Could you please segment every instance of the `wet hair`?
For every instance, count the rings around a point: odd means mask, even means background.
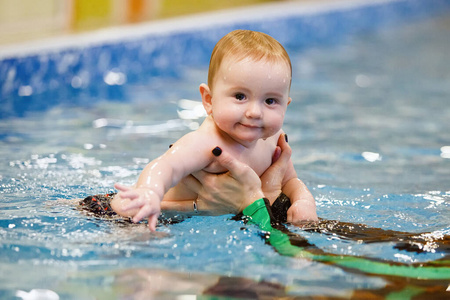
[[[229,33],[219,40],[213,49],[210,61],[208,76],[208,85],[212,92],[213,89],[213,82],[223,60],[226,57],[232,56],[238,60],[248,57],[258,61],[264,59],[268,60],[269,62],[282,61],[286,62],[290,69],[291,80],[292,78],[292,66],[289,56],[283,46],[274,38],[264,33],[248,30],[236,30]]]

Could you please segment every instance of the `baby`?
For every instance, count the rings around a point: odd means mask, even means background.
[[[155,230],[163,199],[180,200],[197,199],[197,195],[178,183],[191,173],[202,170],[212,173],[222,173],[227,171],[214,162],[214,155],[219,155],[223,149],[250,167],[260,176],[271,165],[273,155],[276,150],[278,140],[283,133],[281,129],[287,107],[291,101],[289,95],[292,73],[290,58],[281,44],[267,34],[246,30],[236,30],[223,37],[216,45],[211,56],[208,77],[208,85],[203,83],[199,87],[203,105],[208,115],[198,129],[183,136],[166,153],[146,165],[135,186],[114,185],[119,191],[111,203],[114,210],[123,216],[132,216],[135,223],[147,217],[150,230]],[[282,191],[290,198],[292,204],[287,213],[294,222],[305,220],[317,220],[315,201],[309,193],[304,193],[304,187],[298,179],[292,161],[284,175]]]

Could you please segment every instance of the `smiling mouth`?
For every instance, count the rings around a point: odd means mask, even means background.
[[[241,125],[241,126],[252,129],[259,129],[263,127],[261,126],[249,124],[238,123]]]

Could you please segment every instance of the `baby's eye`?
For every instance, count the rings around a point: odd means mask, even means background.
[[[269,98],[265,100],[265,103],[269,105],[272,105],[276,103],[276,100],[273,98]]]
[[[246,98],[244,94],[241,93],[237,93],[235,96],[236,99],[240,101],[245,99]]]

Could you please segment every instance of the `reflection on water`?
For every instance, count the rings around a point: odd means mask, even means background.
[[[444,158],[450,158],[450,146],[444,146],[440,148],[441,152],[441,157]]]

